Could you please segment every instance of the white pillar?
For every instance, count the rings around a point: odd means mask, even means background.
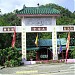
[[[22,27],[22,59],[25,59],[26,61],[26,34],[25,27]]]
[[[23,17],[22,22],[22,59],[25,59],[26,61],[26,34],[25,23],[25,19]]]
[[[56,18],[54,17],[52,17],[52,25],[56,25]]]
[[[56,26],[53,27],[52,36],[52,44],[53,56],[53,60],[58,60],[57,47],[57,35],[56,30]]]

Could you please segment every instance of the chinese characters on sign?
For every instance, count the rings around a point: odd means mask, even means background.
[[[31,31],[47,31],[47,27],[31,27]]]
[[[74,27],[63,27],[63,30],[74,30]]]
[[[14,27],[5,27],[4,26],[3,31],[13,31],[14,29]]]

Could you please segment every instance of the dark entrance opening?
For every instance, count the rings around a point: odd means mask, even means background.
[[[39,56],[40,60],[48,60],[52,59],[52,52],[49,48],[45,47],[41,47],[39,50]]]

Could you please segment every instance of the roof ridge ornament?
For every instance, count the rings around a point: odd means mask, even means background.
[[[1,8],[0,10],[0,17],[2,15]]]
[[[39,3],[37,4],[38,6],[39,8]]]
[[[25,3],[23,6],[23,9],[26,8]]]

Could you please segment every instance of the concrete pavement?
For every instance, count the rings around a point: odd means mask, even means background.
[[[17,74],[22,75],[68,75],[66,74],[71,75],[75,75],[75,64],[71,64],[59,63],[53,63],[49,64],[40,64],[28,65],[17,67],[9,68],[11,67],[1,69],[0,71],[0,75],[5,75],[3,74],[8,75],[19,75]]]

